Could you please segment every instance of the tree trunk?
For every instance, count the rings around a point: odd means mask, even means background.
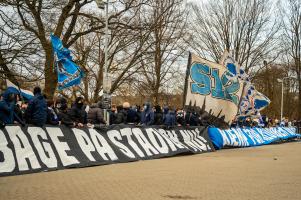
[[[83,79],[84,87],[84,97],[86,102],[91,103],[91,100],[89,98],[89,81],[87,76],[86,75]]]
[[[299,121],[301,118],[301,78],[299,74],[299,92],[298,105],[298,109],[297,113],[299,114],[297,114]]]
[[[45,85],[44,94],[46,95],[48,99],[53,99],[54,94],[57,86],[57,75],[56,70],[54,64],[54,58],[52,52],[52,48],[50,44],[47,44],[48,48],[45,51],[46,57],[44,69],[45,77]]]
[[[159,84],[156,84],[155,93],[154,98],[155,96],[155,100],[154,105],[159,105],[159,97],[160,99],[159,88],[160,88]]]
[[[104,53],[102,52],[100,56],[99,54],[99,67],[97,75],[96,84],[96,88],[95,86],[93,100],[95,102],[97,102],[99,98],[99,93],[101,90],[102,85],[103,87],[103,77],[104,61]]]
[[[19,86],[19,84],[16,78],[13,73],[9,70],[8,66],[7,66],[5,58],[2,56],[2,52],[0,50],[0,66],[3,70],[4,72],[4,76],[8,78],[10,81],[18,86]]]

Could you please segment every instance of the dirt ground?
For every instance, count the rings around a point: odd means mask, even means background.
[[[142,200],[146,199],[179,200],[192,200],[196,199],[211,200],[248,200],[252,199],[261,200],[269,199],[274,200],[284,199],[289,200],[301,200],[301,142],[284,143],[253,148],[223,150],[211,153],[154,160],[77,169],[73,169],[0,178],[0,200],[34,200],[39,199],[50,200],[98,200],[102,199],[111,200]]]

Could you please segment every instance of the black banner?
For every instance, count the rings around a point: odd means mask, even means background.
[[[214,148],[208,136],[207,128],[201,127],[163,129],[157,126],[145,127],[140,127],[124,125],[116,125],[100,129],[91,129],[85,128],[81,129],[75,128],[68,128],[64,126],[29,127],[13,126],[7,126],[3,129],[0,129],[0,176],[24,174],[43,171],[48,171],[60,169],[117,163],[168,157],[185,153],[201,153],[214,151]]]

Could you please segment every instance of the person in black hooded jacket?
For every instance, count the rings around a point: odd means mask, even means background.
[[[70,127],[75,127],[76,125],[76,124],[71,118],[68,114],[68,108],[67,101],[66,99],[62,97],[57,100],[55,104],[55,107],[57,111],[58,121],[59,119],[59,124],[61,124]]]
[[[91,105],[89,110],[87,114],[87,122],[91,124],[98,124],[98,125],[102,124],[106,124],[106,123],[103,116],[103,112],[100,106],[102,105],[98,104],[95,103]]]
[[[74,104],[70,110],[69,110],[68,114],[72,120],[73,121],[76,123],[76,126],[81,127],[83,127],[85,123],[86,125],[87,123],[87,114],[85,110],[84,101],[83,97],[77,97]]]
[[[114,122],[112,123],[117,124],[126,124],[127,120],[127,113],[123,108],[122,106],[117,106],[117,112],[115,116],[116,116]]]
[[[37,86],[38,87],[35,87],[33,92],[34,96],[30,101],[29,100],[28,106],[25,112],[25,118],[27,123],[32,124],[38,126],[42,126],[46,123],[47,119],[47,106],[46,101],[42,94],[41,93],[41,88]]]
[[[154,125],[162,125],[163,123],[163,115],[162,110],[160,106],[161,105],[157,105],[155,106],[154,119]]]
[[[185,119],[186,125],[191,126],[198,126],[200,125],[200,121],[199,116],[193,109],[192,111],[188,110],[185,116]]]

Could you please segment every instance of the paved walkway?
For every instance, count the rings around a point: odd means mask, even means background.
[[[64,170],[0,178],[0,200],[7,200],[49,200],[62,200],[119,200],[141,200],[146,199],[157,200],[192,200],[196,199],[211,200],[263,200],[267,199],[276,200],[301,200],[301,142],[289,143],[252,148],[223,150],[211,153],[154,160],[77,169]]]

